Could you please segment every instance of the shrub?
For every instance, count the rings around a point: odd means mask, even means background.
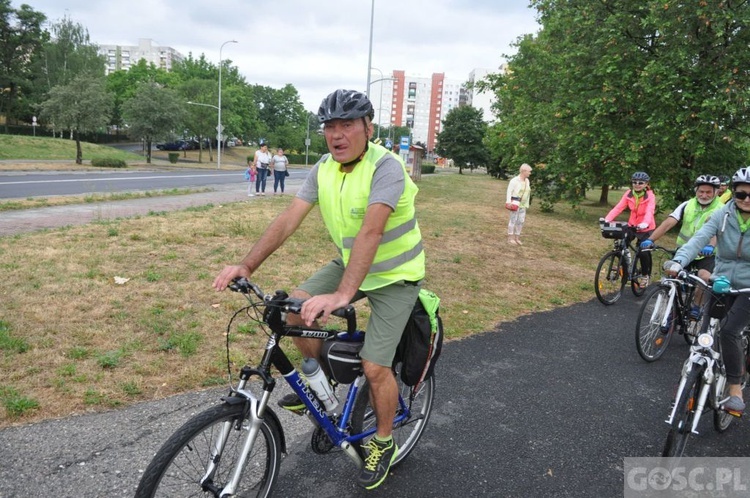
[[[168,154],[168,158],[170,163],[175,164],[178,162],[179,154],[179,152],[169,152]]]
[[[435,172],[436,165],[432,164],[425,164],[423,163],[421,167],[421,173],[424,174],[431,174]]]
[[[95,158],[91,160],[91,165],[97,167],[101,167],[122,168],[127,167],[127,163],[123,160],[119,159],[107,158]]]
[[[286,154],[287,159],[288,159],[290,164],[301,165],[305,165],[305,154]],[[310,153],[308,156],[308,164],[312,165],[316,163],[320,159],[321,155],[316,153]]]

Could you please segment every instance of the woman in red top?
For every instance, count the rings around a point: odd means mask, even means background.
[[[626,208],[630,210],[628,224],[636,228],[636,237],[639,242],[647,239],[656,227],[654,215],[656,202],[655,194],[649,188],[650,176],[644,172],[635,172],[631,178],[632,188],[626,191],[620,200],[609,213],[605,216],[604,221],[608,223],[614,220]],[[640,282],[641,287],[645,287],[649,284],[652,265],[651,252],[645,251],[640,253],[639,257],[641,264],[642,274]]]

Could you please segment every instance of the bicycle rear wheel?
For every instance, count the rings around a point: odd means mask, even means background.
[[[245,407],[243,403],[230,405],[226,403],[210,408],[187,422],[171,436],[155,456],[144,473],[135,495],[136,498],[200,496],[207,496],[212,490],[217,497],[229,480],[241,454],[242,446],[249,429],[249,421],[245,416]],[[278,474],[281,456],[281,439],[277,427],[266,419],[262,423],[253,447],[244,466],[241,480],[234,496],[265,497],[269,495]],[[230,431],[220,454],[216,456],[213,450],[218,436],[225,428]],[[217,468],[211,480],[202,484],[208,465],[213,461]]]
[[[679,398],[675,401],[677,408],[662,453],[662,457],[680,457],[683,455],[692,426],[694,418],[694,411],[697,405],[698,397],[702,380],[703,368],[693,364],[693,368],[688,375],[684,388]]]
[[[615,303],[621,296],[627,279],[621,259],[621,253],[614,251],[610,251],[602,257],[598,265],[596,272],[594,285],[597,298],[605,305],[610,305]]]
[[[663,355],[671,339],[677,323],[677,314],[674,304],[668,308],[670,287],[661,285],[652,290],[642,305],[636,325],[635,336],[637,350],[640,356],[647,362],[654,362]],[[665,315],[668,316],[666,324],[663,328]]]
[[[393,428],[393,438],[398,447],[398,454],[390,467],[393,467],[405,459],[415,447],[422,435],[429,420],[433,404],[435,385],[435,375],[426,380],[414,390],[411,386],[405,385],[400,377],[400,369],[400,363],[393,369],[400,395],[410,412],[410,416]],[[365,383],[357,395],[351,419],[352,433],[357,434],[376,426],[376,417],[370,401],[370,393],[369,384]],[[364,459],[366,455],[364,450],[370,438],[360,441],[355,447],[360,456]],[[400,416],[404,412],[399,405],[396,416]]]

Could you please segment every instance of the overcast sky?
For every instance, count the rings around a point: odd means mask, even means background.
[[[160,45],[171,46],[186,56],[191,52],[196,59],[203,53],[211,63],[218,63],[220,46],[227,40],[238,40],[237,44],[225,44],[221,55],[237,67],[248,83],[279,88],[288,83],[294,85],[307,109],[315,112],[323,97],[336,88],[365,89],[367,78],[371,9],[371,0],[275,0],[266,2],[229,0],[11,0],[15,8],[25,3],[46,15],[50,23],[67,16],[88,29],[92,42],[98,44],[136,45],[139,38],[150,38]],[[516,49],[510,45],[521,35],[537,33],[536,11],[528,7],[528,0],[375,0],[372,59],[372,67],[381,69],[386,77],[393,69],[404,69],[408,75],[429,76],[433,73],[444,73],[447,79],[465,81],[473,68],[495,69]],[[380,73],[373,71],[371,81],[380,78]]]

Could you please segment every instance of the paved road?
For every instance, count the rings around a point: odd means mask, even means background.
[[[166,190],[180,188],[195,188],[215,186],[221,188],[233,185],[243,184],[243,170],[233,170],[199,169],[177,170],[172,169],[168,171],[110,171],[46,172],[40,173],[18,172],[0,172],[0,199],[8,199],[73,195],[109,194],[118,192]],[[287,183],[306,178],[308,170],[291,169]],[[273,176],[267,184],[267,190],[273,191]]]
[[[259,201],[273,196],[272,187],[266,191],[267,197],[247,197],[247,184],[235,182],[227,185],[214,185],[212,191],[193,194],[135,199],[107,202],[101,202],[3,212],[0,215],[0,236],[13,235],[43,229],[59,228],[71,225],[80,225],[95,221],[129,217],[156,212],[183,209],[190,207],[246,200]],[[302,182],[302,178],[291,178],[286,185],[286,195],[294,195]]]
[[[355,469],[341,454],[314,455],[309,447],[310,426],[306,418],[282,413],[290,452],[283,462],[276,497],[404,496],[413,497],[535,496],[607,497],[623,495],[623,457],[658,455],[666,432],[665,420],[673,387],[688,346],[675,340],[663,359],[651,365],[642,362],[635,351],[630,323],[639,303],[630,295],[614,306],[604,308],[596,300],[522,318],[490,332],[446,344],[438,368],[437,398],[431,421],[418,447],[378,490],[364,494],[354,487]],[[216,389],[141,404],[108,413],[86,415],[0,431],[0,453],[5,457],[0,468],[0,497],[30,496],[93,497],[130,496],[153,452],[184,419],[219,398]],[[701,435],[688,444],[689,456],[746,456],[750,445],[750,433],[743,419],[722,435],[715,433],[707,416],[700,426]],[[274,399],[286,393],[284,388],[274,393]]]

